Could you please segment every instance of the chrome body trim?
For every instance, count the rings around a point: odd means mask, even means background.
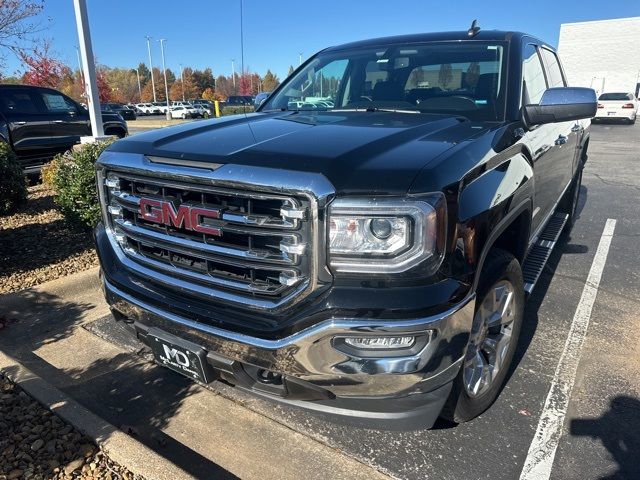
[[[407,319],[331,318],[282,339],[273,340],[254,337],[204,324],[159,308],[124,292],[103,278],[107,302],[124,317],[149,327],[155,327],[200,345],[207,350],[227,358],[315,383],[338,396],[386,396],[421,391],[425,385],[431,385],[429,380],[453,365],[459,358],[448,358],[434,367],[430,362],[436,352],[448,345],[452,338],[469,333],[475,308],[475,294],[454,307],[438,315],[422,318]],[[431,340],[418,352],[407,356],[357,357],[336,349],[332,344],[334,337],[373,335],[422,335],[431,330],[433,334]]]
[[[333,279],[327,267],[325,244],[325,215],[320,215],[335,193],[332,184],[321,174],[228,164],[213,169],[205,162],[201,168],[198,162],[179,162],[172,164],[168,158],[160,162],[140,154],[107,151],[97,160],[96,167],[103,218],[110,243],[123,266],[143,281],[169,286],[185,294],[223,303],[238,305],[251,310],[263,310],[277,312],[303,300],[312,292],[331,283]],[[209,193],[215,192],[259,199],[285,199],[288,207],[277,224],[269,225],[263,217],[238,215],[227,212],[225,231],[277,237],[276,249],[280,249],[280,255],[258,249],[241,249],[203,243],[175,236],[155,235],[152,230],[139,228],[109,213],[105,180],[116,188],[116,182],[107,180],[110,171],[122,178],[139,178],[145,182],[169,188],[186,188]],[[284,292],[245,287],[245,282],[216,279],[204,272],[180,270],[160,269],[151,258],[133,258],[134,252],[122,247],[118,239],[123,233],[136,236],[137,241],[154,247],[180,250],[181,254],[209,261],[255,269],[266,263],[274,270],[281,272],[278,278],[287,280],[282,284]],[[123,208],[136,211],[139,198],[116,189],[110,196]],[[298,227],[301,221],[307,222],[305,226],[308,238],[303,242]],[[299,269],[303,259],[305,263],[304,274]]]

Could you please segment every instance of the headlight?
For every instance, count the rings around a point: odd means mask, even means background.
[[[445,202],[442,194],[435,194],[417,198],[344,198],[335,200],[330,206],[329,215],[329,245],[330,265],[337,272],[380,273],[396,273],[405,271],[422,262],[427,262],[426,267],[429,271],[435,271],[439,266],[442,256],[442,237],[445,231]]]

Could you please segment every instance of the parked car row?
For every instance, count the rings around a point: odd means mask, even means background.
[[[166,114],[167,110],[171,111],[172,118],[192,118],[201,117],[205,118],[212,115],[214,107],[210,101],[200,99],[191,101],[174,101],[168,106],[163,102],[152,102],[133,104],[125,106],[130,109],[134,109],[139,116],[144,115],[149,115]],[[178,107],[185,107],[180,109],[176,115],[172,112]],[[186,116],[181,116],[186,113]]]

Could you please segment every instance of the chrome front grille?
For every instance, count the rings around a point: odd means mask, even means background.
[[[105,212],[112,237],[133,265],[153,281],[167,283],[174,279],[201,296],[215,296],[215,292],[229,292],[240,304],[243,297],[275,302],[307,288],[314,281],[312,201],[309,197],[253,190],[249,188],[231,188],[201,183],[175,180],[108,169],[103,172]]]

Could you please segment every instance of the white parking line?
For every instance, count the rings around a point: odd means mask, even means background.
[[[550,477],[555,455],[562,433],[564,421],[580,358],[582,346],[587,333],[592,310],[597,294],[600,281],[607,257],[616,223],[616,219],[607,219],[597,250],[572,322],[568,336],[551,384],[550,390],[545,402],[535,435],[529,449],[521,475],[519,480],[546,480]]]

